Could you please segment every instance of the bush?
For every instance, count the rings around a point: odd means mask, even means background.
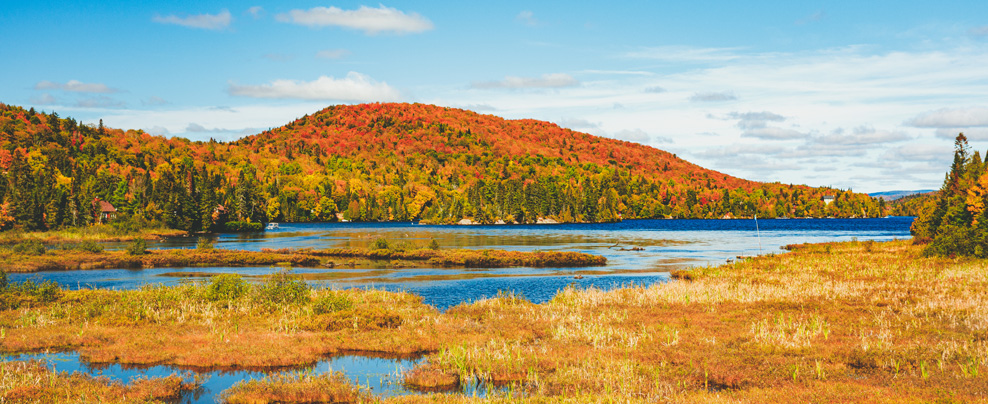
[[[353,308],[353,302],[348,296],[334,292],[328,295],[322,297],[316,300],[313,305],[313,312],[316,314],[323,314],[346,310]]]
[[[439,244],[438,243],[435,239],[432,239],[429,244],[428,247],[429,249],[434,250],[439,250],[440,248]]]
[[[233,221],[225,223],[226,230],[230,232],[254,232],[263,230],[263,224],[258,222],[248,222]]]
[[[206,290],[206,299],[212,301],[227,301],[234,300],[246,294],[250,286],[243,280],[241,275],[237,274],[222,274],[214,277]]]
[[[37,255],[41,255],[45,254],[47,250],[43,243],[37,240],[30,240],[15,245],[13,248],[13,252],[18,254]]]
[[[259,290],[260,298],[271,303],[276,303],[294,305],[300,305],[306,303],[309,299],[310,287],[306,282],[297,276],[293,275],[290,269],[284,269],[272,274],[268,280]]]
[[[386,239],[382,238],[378,238],[372,245],[372,249],[377,250],[385,250],[389,248],[389,245]]]
[[[146,240],[142,238],[137,238],[128,247],[126,251],[128,255],[138,256],[139,255],[143,255],[147,254],[147,247]]]
[[[9,286],[9,282],[7,272],[2,269],[0,269],[0,292],[5,291]]]
[[[104,247],[98,243],[91,241],[86,240],[80,243],[75,246],[74,249],[84,251],[95,253],[101,253],[104,251]]]
[[[199,250],[213,250],[214,246],[212,242],[209,238],[205,237],[199,237],[197,243],[196,249]]]

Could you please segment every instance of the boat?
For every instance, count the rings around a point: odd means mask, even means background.
[[[279,224],[275,222],[269,222],[266,227],[265,230],[272,230],[279,229]]]

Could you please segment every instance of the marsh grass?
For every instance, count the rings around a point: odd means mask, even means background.
[[[225,403],[234,404],[295,403],[370,403],[379,401],[366,391],[355,385],[341,372],[334,372],[319,374],[314,374],[307,372],[292,372],[285,374],[275,374],[262,379],[239,382],[222,394],[222,398]]]
[[[0,402],[75,403],[141,403],[171,401],[178,399],[183,391],[191,390],[197,387],[196,383],[178,375],[163,377],[133,379],[126,385],[118,381],[76,373],[56,372],[50,370],[47,363],[40,361],[0,361]]]
[[[16,229],[0,232],[0,245],[12,245],[25,242],[36,241],[46,244],[56,244],[90,242],[113,242],[130,241],[136,238],[155,239],[185,235],[187,232],[180,230],[168,229],[163,227],[143,226],[139,228],[119,223],[115,225],[97,225],[39,232],[29,232]]]
[[[970,402],[988,396],[988,265],[985,261],[921,257],[920,248],[904,241],[883,243],[856,242],[798,246],[789,254],[756,258],[725,266],[693,268],[689,280],[610,290],[566,288],[545,304],[534,304],[518,294],[505,293],[438,312],[414,295],[376,290],[312,290],[304,297],[273,302],[259,294],[264,286],[220,300],[207,298],[210,285],[196,283],[172,287],[147,287],[133,291],[63,291],[57,299],[0,311],[0,348],[7,352],[74,348],[90,361],[244,368],[306,365],[334,352],[357,351],[391,354],[427,353],[428,365],[409,373],[411,383],[438,384],[439,376],[516,386],[508,393],[496,393],[485,402]],[[396,398],[391,401],[477,402],[483,400],[436,393],[427,397]]]
[[[456,250],[406,249],[400,244],[389,244],[388,249],[352,249],[330,250],[291,249],[248,251],[214,249],[208,239],[200,238],[196,249],[148,250],[145,239],[133,239],[125,251],[104,252],[100,245],[90,242],[60,245],[55,248],[49,248],[39,242],[28,242],[24,248],[28,253],[14,251],[19,247],[0,248],[0,266],[11,272],[33,272],[51,270],[72,270],[195,266],[266,266],[271,265],[301,267],[315,267],[336,266],[330,259],[337,258],[349,259],[342,267],[357,267],[357,262],[352,258],[362,258],[359,266],[363,268],[403,268],[424,266],[491,268],[519,266],[538,267],[574,267],[603,265],[607,260],[603,257],[573,252],[528,252],[484,250]]]

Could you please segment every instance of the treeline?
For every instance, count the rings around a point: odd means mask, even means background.
[[[39,230],[88,225],[101,220],[101,200],[118,209],[111,222],[127,226],[145,227],[158,225],[191,231],[253,230],[265,222],[352,221],[423,221],[449,224],[467,218],[479,223],[530,223],[542,218],[565,222],[598,222],[634,218],[800,217],[877,217],[885,215],[884,201],[843,190],[746,181],[696,166],[666,152],[633,143],[595,137],[534,120],[509,121],[468,111],[415,104],[372,104],[331,107],[276,129],[230,143],[152,136],[142,131],[113,129],[98,125],[83,125],[71,118],[0,104],[0,227]]]
[[[929,199],[936,197],[936,192],[929,193],[924,193],[908,195],[892,201],[887,204],[889,208],[889,214],[893,216],[919,216],[923,206],[927,203]]]
[[[988,257],[988,213],[985,208],[988,201],[988,166],[977,150],[972,154],[966,137],[961,133],[956,137],[953,162],[942,187],[934,197],[928,199],[913,224],[911,229],[915,242],[928,243],[924,250],[926,255]]]

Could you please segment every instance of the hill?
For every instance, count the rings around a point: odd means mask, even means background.
[[[594,222],[636,218],[800,217],[874,217],[884,215],[884,202],[851,191],[748,181],[694,165],[664,151],[634,143],[597,137],[536,120],[509,120],[464,110],[417,104],[369,104],[332,106],[281,127],[229,143],[154,136],[143,132],[86,125],[48,113],[0,104],[0,168],[3,172],[0,226],[44,229],[84,225],[102,219],[98,199],[111,202],[121,221],[141,226],[158,220],[170,227],[194,231],[251,228],[244,224],[271,221],[396,221],[419,220],[436,223],[454,223],[466,218],[478,223],[510,222],[529,223],[545,218],[561,222]],[[824,195],[835,196],[833,203],[823,203]]]
[[[879,198],[883,199],[887,201],[894,201],[905,197],[931,193],[936,191],[932,190],[898,190],[894,191],[877,192],[869,193],[867,194],[874,198]]]

